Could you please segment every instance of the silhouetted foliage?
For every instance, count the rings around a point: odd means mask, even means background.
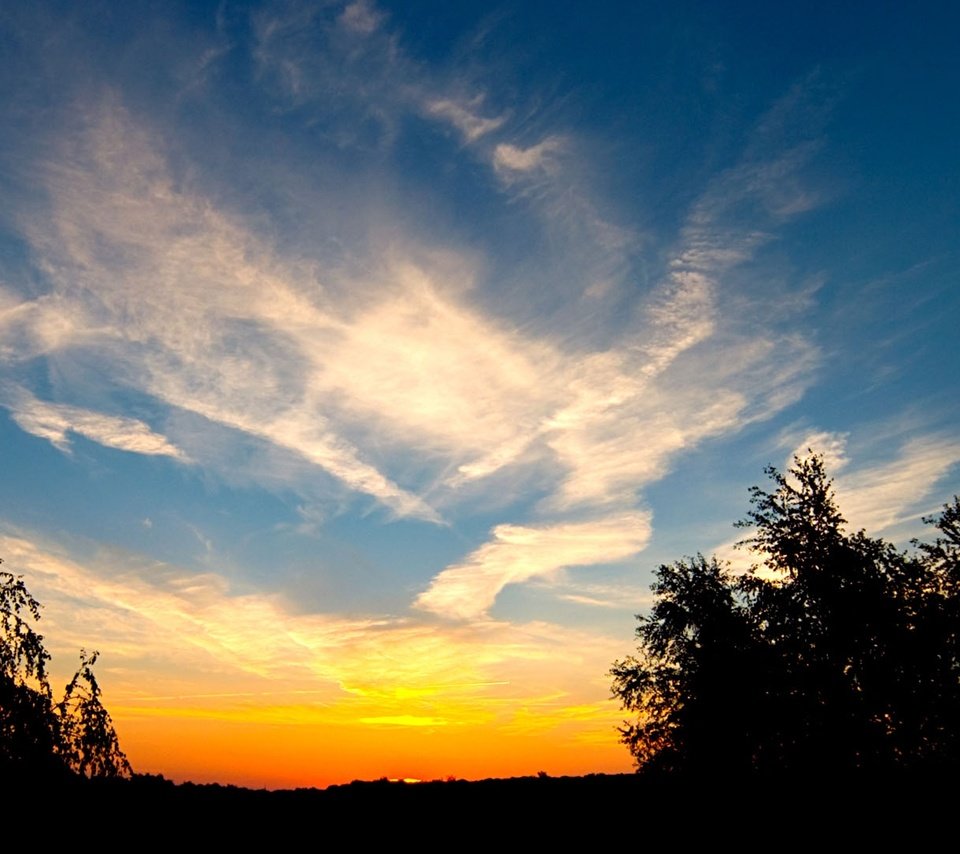
[[[101,692],[92,668],[99,654],[95,651],[89,654],[81,649],[81,663],[79,669],[66,687],[64,699],[58,706],[61,734],[61,747],[65,760],[72,771],[88,778],[126,777],[132,773],[129,762],[122,751],[109,714],[100,699]]]
[[[699,556],[659,568],[653,589],[658,598],[649,616],[638,616],[639,654],[613,664],[613,693],[637,718],[620,731],[639,766],[697,773],[740,771],[772,772],[916,768],[957,761],[960,720],[960,609],[960,499],[947,506],[939,519],[927,519],[942,532],[932,545],[916,542],[913,555],[859,532],[847,534],[820,456],[795,459],[787,476],[769,466],[773,490],[750,489],[751,510],[739,525],[752,531],[742,543],[762,560],[747,575],[735,576],[719,563]]]
[[[100,689],[92,669],[98,654],[82,651],[80,667],[66,687],[63,701],[54,704],[47,669],[50,657],[33,625],[40,617],[40,604],[28,591],[22,578],[4,571],[0,575],[0,778],[37,780],[78,775],[88,778],[130,777],[131,768],[119,745],[110,717],[100,699]]]
[[[50,657],[43,645],[43,638],[32,627],[31,620],[38,620],[40,606],[25,587],[22,579],[0,571],[0,768],[42,774],[56,767],[55,753],[59,741],[58,721],[53,711],[50,688],[46,668]]]

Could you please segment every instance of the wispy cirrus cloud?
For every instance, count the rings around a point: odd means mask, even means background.
[[[871,536],[896,531],[897,527],[916,525],[920,517],[935,510],[930,503],[938,493],[938,484],[960,461],[960,440],[909,422],[905,425],[888,425],[885,444],[893,444],[891,452],[883,454],[874,450],[866,460],[861,458],[864,445],[852,445],[850,432],[810,431],[797,444],[785,465],[788,469],[795,457],[805,458],[811,451],[823,457],[827,473],[833,480],[838,505],[851,530],[865,529]]]
[[[621,561],[641,551],[650,536],[650,515],[636,511],[594,521],[540,526],[499,525],[494,529],[492,539],[472,553],[461,563],[443,570],[417,599],[416,604],[420,608],[458,619],[476,619],[484,616],[502,589],[509,584],[522,583],[541,576],[548,576],[566,567]]]
[[[363,459],[357,449],[331,426],[317,393],[323,389],[323,365],[350,325],[342,310],[335,314],[323,305],[323,288],[300,270],[286,268],[254,236],[209,207],[202,198],[174,189],[166,165],[123,109],[108,105],[96,111],[76,150],[49,169],[49,184],[54,204],[51,220],[32,221],[26,229],[48,266],[53,295],[40,298],[34,311],[19,307],[20,334],[45,339],[51,359],[76,349],[95,353],[113,370],[113,381],[132,384],[169,406],[184,410],[291,450],[359,492],[370,494],[397,513],[438,521],[437,513]],[[55,338],[44,331],[51,323],[42,306],[53,302],[61,315],[83,317],[85,322],[61,326]]]
[[[328,722],[407,723],[416,727],[417,719],[434,718],[458,725],[500,725],[547,694],[553,698],[540,715],[560,725],[566,707],[598,700],[604,693],[600,679],[584,684],[579,670],[586,664],[600,674],[617,649],[615,640],[535,621],[516,625],[488,620],[473,624],[440,624],[391,618],[290,613],[278,597],[234,591],[226,578],[213,572],[201,575],[127,554],[98,553],[80,561],[20,534],[0,534],[0,549],[11,564],[30,576],[30,590],[44,602],[44,633],[56,638],[54,664],[62,668],[61,656],[81,646],[109,649],[101,675],[114,715],[204,713],[228,719],[271,720],[279,707],[289,703],[288,716]],[[608,727],[617,719],[612,703],[603,710]],[[297,709],[304,693],[311,695],[310,706]],[[574,637],[576,646],[559,656]]]
[[[86,325],[58,346],[92,348],[116,368],[117,379],[133,383],[165,403],[298,453],[354,490],[374,496],[398,514],[438,520],[436,512],[365,458],[355,442],[374,429],[379,439],[457,468],[450,486],[550,452],[566,474],[552,502],[558,507],[616,503],[661,473],[670,454],[743,421],[767,387],[786,388],[783,373],[750,371],[750,362],[769,364],[770,346],[729,344],[724,371],[711,377],[714,402],[696,401],[702,388],[683,393],[704,415],[694,421],[654,381],[681,356],[713,333],[716,312],[710,276],[722,261],[678,252],[678,265],[642,314],[637,329],[609,352],[564,355],[549,338],[524,338],[469,303],[472,269],[463,259],[446,259],[434,271],[400,257],[365,279],[322,285],[314,269],[282,260],[252,234],[197,196],[174,188],[164,161],[122,108],[108,106],[93,121],[78,151],[50,171],[54,216],[31,224],[32,240],[48,262],[58,301],[87,316]],[[737,385],[750,383],[756,391],[746,396]]]
[[[538,442],[550,449],[561,472],[555,489],[540,504],[541,513],[605,511],[605,522],[615,529],[621,508],[636,506],[640,489],[664,476],[676,455],[713,436],[733,433],[756,421],[767,418],[799,399],[810,382],[818,360],[815,348],[799,337],[774,338],[755,334],[748,338],[734,333],[724,312],[723,289],[730,275],[772,237],[768,230],[808,206],[788,203],[775,187],[796,174],[805,161],[805,150],[768,154],[758,145],[741,162],[713,180],[691,208],[662,280],[646,302],[635,323],[610,350],[581,354],[576,363],[564,365],[564,402],[539,424],[526,442],[515,440],[458,471],[458,478],[487,477],[501,465],[509,465]],[[501,527],[466,562],[445,568],[417,601],[420,606],[457,618],[475,618],[485,613],[505,583],[534,577],[539,573],[523,561],[531,559],[548,576],[563,559],[544,552],[535,557],[526,554],[525,528],[512,541],[513,528]],[[538,169],[551,149],[523,149],[498,147],[499,168],[523,172]],[[644,545],[621,532],[620,546],[633,554]],[[596,559],[582,562],[601,563],[603,549],[595,548]]]
[[[442,522],[445,511],[492,482],[504,505],[525,498],[522,487],[534,472],[539,499],[532,524],[496,526],[480,564],[500,567],[487,573],[454,563],[436,578],[438,591],[475,570],[487,589],[472,611],[457,597],[431,592],[432,611],[481,616],[505,584],[549,573],[564,563],[545,558],[537,571],[532,557],[512,576],[504,569],[518,552],[510,531],[563,530],[566,524],[615,527],[637,512],[640,490],[664,475],[678,453],[773,414],[796,400],[809,381],[816,353],[801,337],[740,333],[727,315],[723,291],[730,273],[750,259],[797,206],[761,204],[771,185],[802,167],[802,156],[765,159],[756,152],[711,182],[690,210],[657,284],[635,295],[626,321],[598,347],[597,336],[536,321],[534,305],[505,317],[476,290],[482,259],[410,236],[397,210],[388,241],[357,240],[354,263],[329,263],[258,235],[244,216],[217,205],[171,165],[171,146],[112,96],[86,102],[74,132],[43,170],[51,208],[25,221],[24,233],[41,264],[51,293],[12,309],[14,333],[45,342],[40,349],[54,363],[77,352],[95,354],[110,382],[136,389],[176,414],[185,413],[275,448],[332,477],[348,491],[372,497],[395,516]],[[390,67],[390,82],[376,92],[386,115],[425,110],[460,129],[469,147],[498,174],[510,176],[538,214],[563,225],[572,253],[609,255],[579,287],[602,300],[593,274],[626,265],[633,237],[601,215],[572,166],[577,141],[556,131],[530,147],[510,140],[507,119],[484,111],[485,96],[417,72],[380,21],[351,33],[380,58],[369,74],[356,65],[344,75],[343,98],[358,98]],[[315,30],[315,16],[257,19],[258,55],[263,70],[297,60],[327,61],[299,43]],[[299,99],[323,98],[305,82],[296,86]],[[56,316],[83,318],[50,335]],[[595,564],[610,559],[597,543]],[[203,464],[201,442],[189,450]]]
[[[787,463],[788,469],[795,457],[805,458],[811,451],[823,457],[827,469],[832,476],[842,471],[850,462],[847,450],[849,434],[832,432],[821,430],[814,430],[806,433],[802,439],[798,442]]]
[[[76,434],[106,447],[149,456],[166,456],[188,463],[188,457],[164,436],[155,432],[145,422],[129,417],[105,414],[72,405],[51,403],[39,400],[23,388],[8,385],[0,388],[0,404],[9,410],[13,419],[24,431],[49,441],[57,448],[68,453],[70,449],[70,434]]]
[[[343,149],[376,150],[388,157],[394,150],[405,123],[415,116],[443,131],[454,131],[464,155],[491,170],[499,193],[523,202],[554,257],[542,269],[550,271],[551,287],[574,298],[616,291],[631,285],[630,261],[643,242],[633,226],[613,216],[594,189],[589,172],[582,167],[591,160],[590,144],[567,127],[552,127],[534,104],[507,103],[497,83],[503,69],[452,62],[432,66],[419,61],[405,46],[404,33],[370,2],[363,9],[378,16],[378,25],[369,32],[343,31],[349,5],[335,23],[326,21],[319,7],[305,6],[255,14],[256,52],[263,85],[300,109],[312,109],[314,122],[323,128],[336,116],[336,126],[327,131]]]
[[[478,95],[467,101],[459,101],[448,98],[440,98],[428,101],[424,106],[428,115],[447,121],[461,133],[466,142],[472,143],[501,127],[507,118],[503,115],[488,117],[483,116],[480,112],[483,102],[483,95]]]
[[[81,306],[72,306],[55,294],[32,299],[17,294],[0,286],[0,362],[14,364],[32,359],[66,346],[83,335],[86,319]]]
[[[861,446],[850,447],[850,433],[821,430],[808,430],[783,464],[782,472],[787,472],[796,458],[806,458],[811,452],[823,457],[827,474],[831,479],[837,505],[849,531],[864,530],[868,536],[880,536],[903,547],[914,537],[924,540],[930,538],[930,529],[922,524],[922,517],[937,515],[945,498],[940,487],[941,481],[960,464],[960,442],[950,436],[935,432],[921,432],[912,424],[906,436],[893,434],[895,445],[892,453],[880,455]],[[739,536],[715,547],[714,551],[737,572],[746,572],[756,560],[747,550],[734,548]],[[871,454],[866,460],[860,455],[864,450]]]
[[[505,180],[511,180],[511,173],[525,173],[538,170],[548,169],[553,160],[553,155],[563,149],[563,140],[556,136],[549,136],[537,144],[524,148],[508,143],[499,143],[493,150],[493,166]]]
[[[840,473],[836,485],[839,506],[853,529],[865,528],[870,534],[882,534],[906,523],[916,523],[919,517],[939,510],[937,503],[938,482],[960,463],[960,442],[952,436],[930,434],[911,437],[904,442],[893,459],[874,462],[852,471]]]
[[[579,583],[561,581],[551,586],[558,599],[593,608],[624,609],[634,613],[647,609],[653,603],[655,598],[649,587],[624,584]]]
[[[373,3],[362,0],[357,0],[346,5],[338,18],[338,22],[344,27],[364,35],[368,35],[376,30],[382,22],[384,16],[376,8]]]

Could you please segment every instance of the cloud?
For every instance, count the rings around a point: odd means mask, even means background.
[[[502,465],[510,465],[539,442],[548,447],[565,473],[558,487],[542,504],[551,511],[632,503],[638,489],[662,476],[675,455],[709,437],[736,431],[797,401],[812,379],[818,358],[814,347],[798,336],[773,337],[751,330],[752,339],[732,332],[734,319],[724,299],[725,284],[737,267],[751,260],[772,235],[758,225],[781,223],[806,207],[767,204],[775,185],[788,177],[799,188],[797,175],[811,152],[808,145],[781,150],[771,145],[772,155],[758,145],[740,163],[713,179],[692,206],[667,264],[666,273],[631,326],[611,349],[578,354],[576,361],[562,364],[554,381],[563,391],[560,402],[527,440],[517,439],[458,469],[458,479],[487,477]],[[502,143],[493,151],[496,167],[524,174],[538,171],[560,144],[554,135],[528,150]],[[624,240],[617,238],[613,252],[623,251]]]
[[[389,150],[405,117],[414,114],[455,129],[467,146],[504,127],[508,114],[491,115],[483,109],[488,93],[458,67],[447,70],[433,69],[411,57],[402,47],[402,38],[385,23],[388,16],[368,0],[348,3],[332,25],[315,5],[303,4],[279,10],[273,7],[254,15],[255,55],[262,85],[272,94],[297,106],[314,110],[313,122],[326,128],[342,147],[368,147],[371,126],[377,127],[377,145]]]
[[[357,0],[345,6],[338,19],[339,23],[346,28],[363,35],[368,35],[376,30],[383,19],[383,14],[378,11],[373,4],[364,0]]]
[[[650,515],[641,510],[587,522],[562,523],[539,527],[500,524],[492,531],[492,539],[468,556],[463,562],[445,569],[433,579],[429,588],[417,598],[416,606],[451,618],[469,620],[483,617],[503,588],[509,584],[523,583],[539,576],[548,576],[565,567],[597,564],[622,560],[642,550],[650,535]]]
[[[823,457],[828,472],[832,475],[838,473],[848,465],[849,459],[847,455],[847,448],[849,433],[840,433],[824,431],[813,431],[806,434],[797,444],[787,461],[786,468],[792,465],[794,457],[806,457],[811,450]]]
[[[359,258],[349,264],[306,255],[257,235],[250,220],[216,205],[184,174],[174,173],[163,139],[111,97],[80,111],[84,118],[43,171],[51,209],[26,220],[25,233],[51,290],[27,307],[14,304],[13,335],[55,324],[37,317],[82,317],[45,340],[48,360],[73,359],[78,352],[94,356],[108,382],[146,394],[176,419],[185,414],[218,427],[221,442],[234,435],[253,440],[302,463],[286,480],[313,507],[318,495],[301,491],[305,471],[321,470],[350,491],[372,497],[396,516],[442,523],[447,508],[492,483],[505,506],[535,479],[542,530],[562,529],[573,512],[589,521],[635,513],[639,490],[664,475],[678,454],[711,437],[734,432],[795,402],[809,381],[816,354],[800,337],[738,333],[723,294],[729,276],[771,238],[741,209],[761,192],[770,170],[756,158],[722,174],[692,207],[659,280],[612,335],[596,336],[539,322],[533,304],[504,314],[480,287],[484,259],[408,236],[398,211],[385,241],[376,233],[352,247]],[[492,149],[493,162],[517,175],[549,174],[544,211],[572,178],[563,171],[543,168],[570,139],[550,133],[530,149],[502,142]],[[630,249],[630,236],[600,217],[582,194],[573,193],[573,248],[589,247],[624,260]],[[421,97],[429,89],[418,85],[406,104],[427,103],[436,117],[459,124],[463,134],[487,134],[481,98]],[[484,612],[505,582],[493,571],[475,614]],[[201,465],[218,466],[221,458],[194,441],[186,449]],[[261,483],[272,487],[287,474],[283,469],[260,472]],[[261,26],[267,42],[285,29]]]
[[[514,268],[511,275],[530,280],[538,270],[553,293],[578,298],[585,292],[612,292],[631,283],[631,258],[643,241],[633,228],[610,217],[590,175],[591,146],[571,130],[546,127],[539,143],[528,147],[516,138],[520,129],[528,137],[532,128],[547,125],[536,106],[503,108],[500,88],[490,83],[501,78],[503,69],[456,63],[429,66],[405,51],[403,34],[383,23],[358,45],[356,39],[341,39],[343,26],[329,27],[323,17],[298,8],[294,11],[256,15],[257,51],[263,84],[270,93],[310,114],[309,122],[345,151],[378,152],[377,160],[390,162],[411,116],[418,116],[455,130],[468,156],[487,165],[497,175],[502,190],[523,201],[534,217],[523,229],[542,238],[542,247],[551,257],[535,259],[528,272]],[[387,213],[376,209],[371,215],[410,221],[414,219],[406,209]],[[424,211],[423,223],[435,222],[431,211]],[[334,200],[333,206],[340,211],[343,202]],[[382,174],[374,178],[382,186]]]
[[[824,456],[828,475],[832,478],[836,501],[848,531],[864,530],[868,536],[882,536],[903,546],[914,536],[922,540],[929,535],[929,529],[919,523],[922,516],[937,514],[938,485],[960,462],[960,442],[950,437],[935,433],[914,436],[900,444],[892,459],[859,462],[856,453],[848,453],[848,446],[855,434],[816,430],[809,432],[786,461],[783,471],[787,471],[796,455],[803,457],[811,450]],[[747,549],[736,549],[734,544],[744,538],[740,536],[714,547],[713,551],[720,559],[729,562],[733,572],[747,572],[756,559]]]
[[[129,383],[164,403],[291,450],[359,492],[372,495],[395,512],[439,522],[438,513],[362,458],[358,450],[333,428],[324,413],[323,378],[351,324],[341,308],[336,314],[324,307],[324,292],[309,271],[287,267],[250,233],[213,208],[200,196],[175,188],[165,162],[126,111],[109,101],[93,112],[90,123],[63,159],[48,168],[53,207],[50,215],[28,223],[28,234],[45,264],[55,293],[39,299],[33,312],[20,308],[24,324],[48,323],[44,305],[57,305],[54,317],[69,316],[74,307],[85,322],[63,326],[47,350],[51,358],[74,349],[96,352],[115,382]],[[99,431],[87,420],[83,429]]]
[[[960,461],[960,442],[944,434],[920,432],[915,425],[910,425],[910,438],[904,439],[900,427],[894,428],[892,438],[897,444],[892,458],[859,461],[855,458],[867,449],[863,441],[853,444],[853,456],[849,449],[857,434],[850,432],[811,431],[800,441],[786,462],[785,469],[791,467],[794,456],[805,457],[809,450],[823,455],[828,475],[833,479],[838,505],[851,530],[865,529],[869,535],[878,535],[915,522],[930,511],[929,503],[937,491],[937,485]]]
[[[129,417],[108,415],[65,404],[54,404],[39,400],[23,388],[7,385],[2,391],[0,402],[9,409],[14,420],[24,431],[49,441],[60,450],[68,452],[70,448],[69,434],[74,433],[104,446],[132,453],[157,456],[168,456],[183,462],[189,461],[186,455],[165,437],[155,432],[144,422]]]
[[[561,430],[547,440],[567,471],[557,491],[544,502],[548,508],[566,509],[632,502],[638,490],[663,476],[678,453],[693,447],[708,438],[734,433],[751,423],[766,419],[798,399],[809,380],[811,361],[810,349],[799,343],[794,347],[794,361],[769,358],[775,347],[768,341],[728,343],[725,354],[728,362],[718,361],[712,350],[706,350],[673,367],[656,380],[624,379],[622,400],[609,394],[610,384],[599,377],[595,387],[586,380],[577,407],[562,414]],[[634,376],[642,378],[642,362]]]
[[[767,198],[773,176],[793,175],[804,158],[792,152],[771,162],[755,156],[714,180],[692,207],[664,277],[633,328],[612,349],[585,354],[563,366],[564,403],[541,422],[527,442],[516,440],[457,472],[460,479],[487,477],[501,465],[510,465],[534,443],[545,443],[562,471],[557,488],[539,504],[543,514],[633,507],[642,487],[664,476],[674,456],[708,438],[738,431],[748,424],[769,417],[800,398],[818,361],[815,349],[801,338],[740,337],[733,333],[718,294],[733,269],[749,260],[770,236],[756,227],[757,215],[743,216],[743,209]],[[444,569],[415,603],[420,607],[464,620],[482,618],[504,586],[555,572],[566,563],[590,565],[609,559],[602,543],[589,539],[590,523],[584,523],[583,542],[594,556],[566,554],[562,525],[536,528],[503,525],[494,529],[492,539],[461,563]],[[539,168],[546,151],[499,146],[494,152],[500,167],[522,172]],[[646,542],[618,531],[619,558],[640,550]],[[784,220],[805,206],[789,211],[780,204],[772,215]]]
[[[546,505],[560,509],[629,501],[637,489],[663,476],[672,457],[708,437],[739,430],[747,424],[768,417],[798,399],[811,379],[816,351],[802,339],[785,337],[778,341],[758,334],[751,340],[730,333],[718,295],[727,274],[749,259],[759,240],[752,230],[730,232],[717,218],[725,207],[717,196],[731,198],[742,192],[724,180],[721,189],[713,187],[695,204],[668,267],[668,273],[648,301],[636,327],[617,349],[587,356],[568,377],[568,405],[557,411],[545,426],[546,441],[569,473]]]
[[[550,588],[559,599],[580,605],[610,609],[625,609],[633,613],[649,608],[653,603],[655,598],[648,585],[640,586],[633,584],[593,583],[566,578],[547,582]]]
[[[35,299],[24,299],[0,286],[0,363],[17,364],[57,350],[82,336],[87,318],[82,306],[72,306],[56,295],[41,296]]]
[[[60,303],[98,308],[82,329],[58,344],[95,350],[121,381],[132,382],[161,402],[294,452],[358,492],[370,494],[399,515],[439,521],[439,514],[422,499],[387,476],[355,443],[375,434],[378,444],[414,450],[429,467],[431,455],[454,465],[448,487],[489,475],[548,450],[568,473],[555,500],[557,507],[617,502],[663,470],[665,455],[733,424],[750,406],[750,397],[716,388],[717,401],[703,403],[697,429],[678,431],[667,412],[669,394],[649,384],[681,355],[711,335],[716,311],[704,261],[684,261],[650,303],[638,330],[609,352],[565,354],[547,338],[524,338],[470,304],[471,265],[451,253],[414,263],[404,251],[389,253],[372,275],[318,284],[315,269],[280,259],[242,226],[183,188],[174,189],[165,163],[124,111],[109,106],[92,125],[79,152],[59,163],[51,175],[54,215],[32,224],[32,241],[46,260]],[[749,372],[728,360],[728,380]]]
[[[505,177],[509,179],[509,172],[528,172],[547,169],[553,160],[553,155],[563,149],[563,142],[559,137],[551,136],[537,144],[526,148],[521,148],[508,143],[500,143],[494,148],[493,159],[494,168]]]
[[[7,566],[26,576],[30,590],[44,605],[44,635],[53,640],[54,670],[64,667],[63,656],[82,646],[103,649],[101,679],[115,717],[205,714],[225,719],[300,722],[355,724],[359,720],[433,718],[469,725],[506,723],[522,709],[539,704],[544,727],[567,706],[597,701],[607,695],[602,675],[623,641],[535,621],[516,625],[491,620],[473,624],[424,622],[374,616],[349,618],[337,615],[290,613],[277,596],[234,591],[226,578],[214,572],[197,574],[130,554],[100,552],[78,561],[56,545],[40,544],[21,534],[0,534],[0,550]],[[612,727],[617,715],[611,704],[607,725]],[[548,693],[551,703],[537,701]]]
[[[929,505],[937,491],[937,485],[960,461],[960,441],[948,436],[934,434],[914,437],[904,442],[894,459],[883,462],[876,462],[838,476],[835,484],[838,503],[852,530],[863,528],[871,535],[879,535],[930,511]]]
[[[466,142],[472,143],[502,126],[506,120],[506,116],[483,117],[478,111],[484,100],[482,94],[466,101],[460,101],[445,97],[427,101],[425,108],[428,115],[445,120],[461,132]]]

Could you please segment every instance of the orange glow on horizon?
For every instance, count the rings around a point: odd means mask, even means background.
[[[612,717],[609,727],[541,721],[542,728],[466,724],[435,727],[353,723],[302,724],[255,721],[169,710],[165,716],[116,714],[115,719],[121,742],[136,772],[159,773],[176,782],[233,784],[257,788],[325,787],[352,781],[383,779],[413,781],[528,776],[543,771],[553,776],[627,772],[633,769],[629,753],[618,741]]]

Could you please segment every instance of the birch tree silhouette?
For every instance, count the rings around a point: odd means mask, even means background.
[[[0,570],[0,778],[26,780],[66,779],[73,775],[89,778],[121,778],[133,776],[130,764],[122,751],[111,719],[101,700],[101,690],[92,669],[99,653],[82,651],[80,666],[66,688],[63,700],[55,704],[49,681],[48,666],[50,656],[34,626],[40,618],[41,605],[27,589],[22,577]]]

